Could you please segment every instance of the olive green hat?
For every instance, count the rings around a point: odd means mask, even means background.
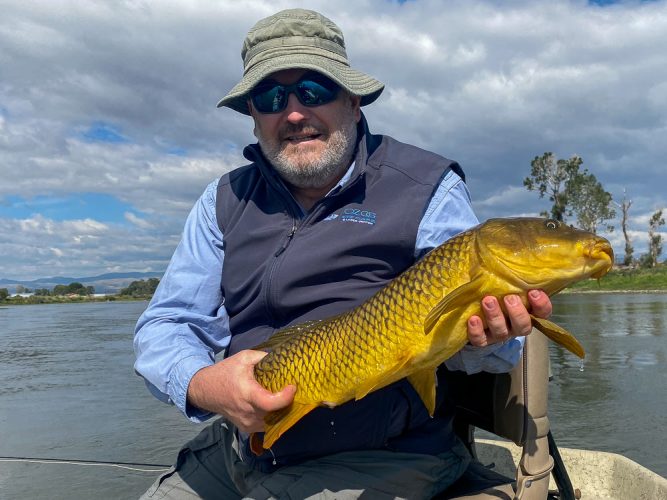
[[[241,54],[244,64],[244,72],[242,80],[223,98],[218,102],[217,107],[226,106],[246,115],[250,114],[247,103],[248,93],[267,76],[277,71],[295,68],[302,68],[316,71],[328,77],[352,94],[361,97],[361,106],[369,104],[378,98],[385,87],[382,83],[365,74],[350,68],[346,53],[343,34],[339,27],[326,17],[314,11],[302,9],[290,9],[279,12],[256,23],[245,38]]]

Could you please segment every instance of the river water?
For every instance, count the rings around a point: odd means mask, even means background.
[[[132,330],[146,302],[112,302],[104,303],[43,305],[0,308],[0,457],[23,457],[171,465],[180,446],[203,427],[185,420],[178,411],[153,399],[133,370]],[[556,296],[553,320],[572,331],[587,349],[587,360],[582,372],[578,359],[556,346],[550,347],[553,377],[550,387],[550,418],[556,441],[562,447],[577,447],[621,453],[667,477],[667,360],[667,294],[581,294]],[[137,498],[152,482],[157,474],[97,465],[43,464],[0,460],[0,499],[20,499]]]

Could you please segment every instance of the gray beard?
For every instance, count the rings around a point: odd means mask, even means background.
[[[334,178],[339,175],[343,175],[351,163],[356,146],[357,132],[357,125],[355,119],[351,119],[342,128],[331,133],[326,148],[317,162],[304,164],[286,156],[279,144],[269,142],[258,136],[258,141],[263,153],[282,178],[291,185],[300,188],[318,188],[326,186]]]

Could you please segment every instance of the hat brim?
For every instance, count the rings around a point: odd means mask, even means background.
[[[228,107],[243,114],[250,115],[247,101],[249,92],[259,83],[271,74],[282,70],[299,68],[313,70],[328,77],[350,93],[361,98],[360,105],[364,106],[373,102],[379,97],[384,88],[384,84],[373,78],[346,65],[328,58],[312,54],[291,54],[277,57],[256,64],[245,74],[240,82],[231,89],[229,93],[218,102],[217,107]]]

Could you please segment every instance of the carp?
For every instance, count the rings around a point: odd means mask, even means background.
[[[265,388],[275,392],[292,383],[297,387],[293,403],[284,409],[266,414],[263,443],[259,434],[251,435],[251,448],[256,453],[269,449],[276,440],[306,414],[319,406],[335,407],[353,399],[359,399],[406,376],[432,416],[435,408],[436,368],[467,343],[467,320],[472,315],[483,317],[480,301],[486,295],[501,297],[510,294],[518,294],[526,306],[528,289],[541,289],[551,296],[573,283],[586,278],[600,278],[612,268],[614,252],[606,239],[550,219],[532,218],[500,218],[489,220],[454,237],[434,249],[367,300],[349,311],[327,319],[302,323],[282,329],[254,349],[269,351],[254,368],[255,379]],[[552,322],[531,315],[532,325],[552,340],[580,357],[584,357],[584,349],[572,334]]]

